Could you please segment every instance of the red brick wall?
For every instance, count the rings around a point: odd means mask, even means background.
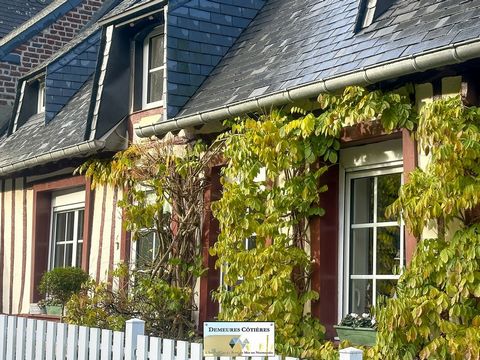
[[[104,0],[84,0],[81,4],[49,26],[25,43],[16,48],[12,53],[20,55],[20,65],[0,62],[0,107],[12,106],[15,99],[16,84],[19,78],[46,60],[71,40],[90,19],[92,15],[97,11],[102,4]]]

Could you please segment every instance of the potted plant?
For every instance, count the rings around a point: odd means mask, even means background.
[[[83,283],[84,283],[89,279],[89,275],[80,268],[68,267],[63,268],[56,268],[43,274],[39,287],[40,293],[46,297],[41,303],[46,309],[48,315],[57,315],[62,316],[65,305],[72,295],[80,291]]]
[[[339,325],[334,326],[341,341],[348,340],[351,344],[355,345],[374,346],[376,342],[376,322],[374,317],[367,313],[360,315],[354,313],[346,315]]]

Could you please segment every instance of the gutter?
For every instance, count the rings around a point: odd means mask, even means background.
[[[36,156],[0,167],[0,176],[8,175],[18,171],[56,161],[67,158],[79,156],[85,156],[97,152],[105,147],[105,141],[97,140],[93,140],[89,141],[86,141],[59,149],[51,151],[41,155]]]
[[[122,20],[139,12],[143,10],[147,10],[158,4],[165,3],[166,0],[153,0],[139,5],[135,5],[122,12],[119,14],[108,16],[108,15],[101,19],[98,23],[99,26],[109,25],[117,21]],[[146,16],[149,14],[144,14],[142,16]]]
[[[212,109],[185,116],[175,118],[162,122],[136,127],[135,132],[140,137],[147,137],[166,134],[167,132],[179,130],[189,127],[200,126],[208,123],[233,117],[271,107],[282,105],[303,99],[317,97],[320,93],[331,92],[353,85],[367,85],[394,78],[414,73],[463,62],[480,57],[480,39],[476,39],[462,42],[402,58],[374,65],[339,75],[330,77],[269,94],[236,102]]]

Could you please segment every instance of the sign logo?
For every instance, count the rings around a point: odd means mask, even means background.
[[[236,344],[240,344],[242,349],[243,350],[249,343],[248,339],[246,339],[243,341],[239,338],[237,337],[233,337],[229,344],[232,349],[233,349]]]
[[[274,349],[275,343],[274,339],[275,333],[275,327],[273,322],[209,322],[204,324],[204,356],[211,356],[215,357],[224,356],[232,357],[239,356],[275,356]]]

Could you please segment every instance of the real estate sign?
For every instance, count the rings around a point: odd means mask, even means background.
[[[274,345],[275,327],[273,322],[204,322],[204,356],[226,356],[230,357],[239,356],[274,356]]]

